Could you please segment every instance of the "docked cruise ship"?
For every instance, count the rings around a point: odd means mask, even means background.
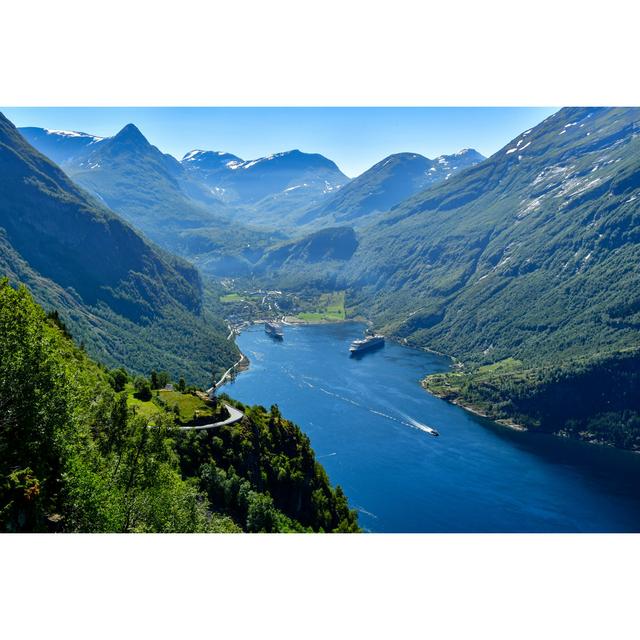
[[[269,335],[276,339],[283,340],[283,331],[282,327],[279,323],[271,322],[265,322],[265,332]]]
[[[369,335],[362,339],[358,339],[352,342],[349,350],[352,355],[383,346],[385,341],[384,335]]]

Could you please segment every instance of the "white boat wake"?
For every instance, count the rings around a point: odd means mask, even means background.
[[[406,426],[419,430],[432,436],[439,436],[439,432],[435,429],[424,424],[405,414],[401,414],[404,420],[383,412],[371,408],[361,404],[351,399],[311,383],[304,379],[295,378],[292,374],[291,378],[305,385],[310,388],[316,389],[326,394],[365,410],[371,413]]]
[[[375,519],[379,519],[377,515],[369,511],[368,511],[362,507],[354,504],[354,508],[359,512],[371,517]]]

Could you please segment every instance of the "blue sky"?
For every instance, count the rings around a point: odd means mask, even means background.
[[[133,108],[59,107],[21,108],[0,109],[16,126],[39,126],[52,129],[76,130],[103,136],[112,136],[128,122],[135,123],[151,143],[180,159],[186,152],[195,148],[231,152],[247,160],[295,148],[308,152],[320,153],[334,160],[345,174],[353,178],[386,156],[398,152],[416,152],[431,158],[469,147],[489,156],[523,131],[535,125],[558,108],[489,107],[375,107],[227,108],[137,107]]]

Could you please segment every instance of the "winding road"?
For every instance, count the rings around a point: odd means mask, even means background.
[[[243,413],[234,407],[224,402],[224,407],[228,410],[229,416],[227,419],[219,422],[202,425],[194,425],[180,426],[179,430],[202,430],[215,428],[233,424],[239,421],[244,417]]]
[[[227,410],[229,414],[228,418],[222,421],[201,425],[196,425],[176,426],[180,430],[203,430],[221,427],[233,424],[240,421],[245,416],[242,412],[234,407],[224,402],[224,406]],[[154,428],[157,426],[149,423],[146,428]]]

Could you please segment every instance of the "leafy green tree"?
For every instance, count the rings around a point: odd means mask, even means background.
[[[170,381],[170,376],[166,371],[162,371],[157,374],[156,385],[158,385],[153,388],[163,389]]]
[[[275,530],[276,520],[276,511],[272,499],[269,495],[251,492],[248,499],[247,516],[246,527],[248,532],[271,532]]]
[[[123,391],[129,379],[127,372],[123,368],[119,368],[111,371],[111,382],[113,389],[117,392]]]
[[[141,376],[138,376],[134,381],[135,396],[141,400],[146,401],[151,400],[152,396],[152,392],[150,384],[148,380]]]
[[[15,290],[10,287],[7,278],[0,281],[0,519],[7,530],[38,530],[44,528],[45,512],[55,509],[56,497],[60,488],[63,466],[64,440],[73,426],[69,384],[65,362],[54,350],[55,329],[46,323],[44,311],[32,303],[30,295],[24,287]]]

